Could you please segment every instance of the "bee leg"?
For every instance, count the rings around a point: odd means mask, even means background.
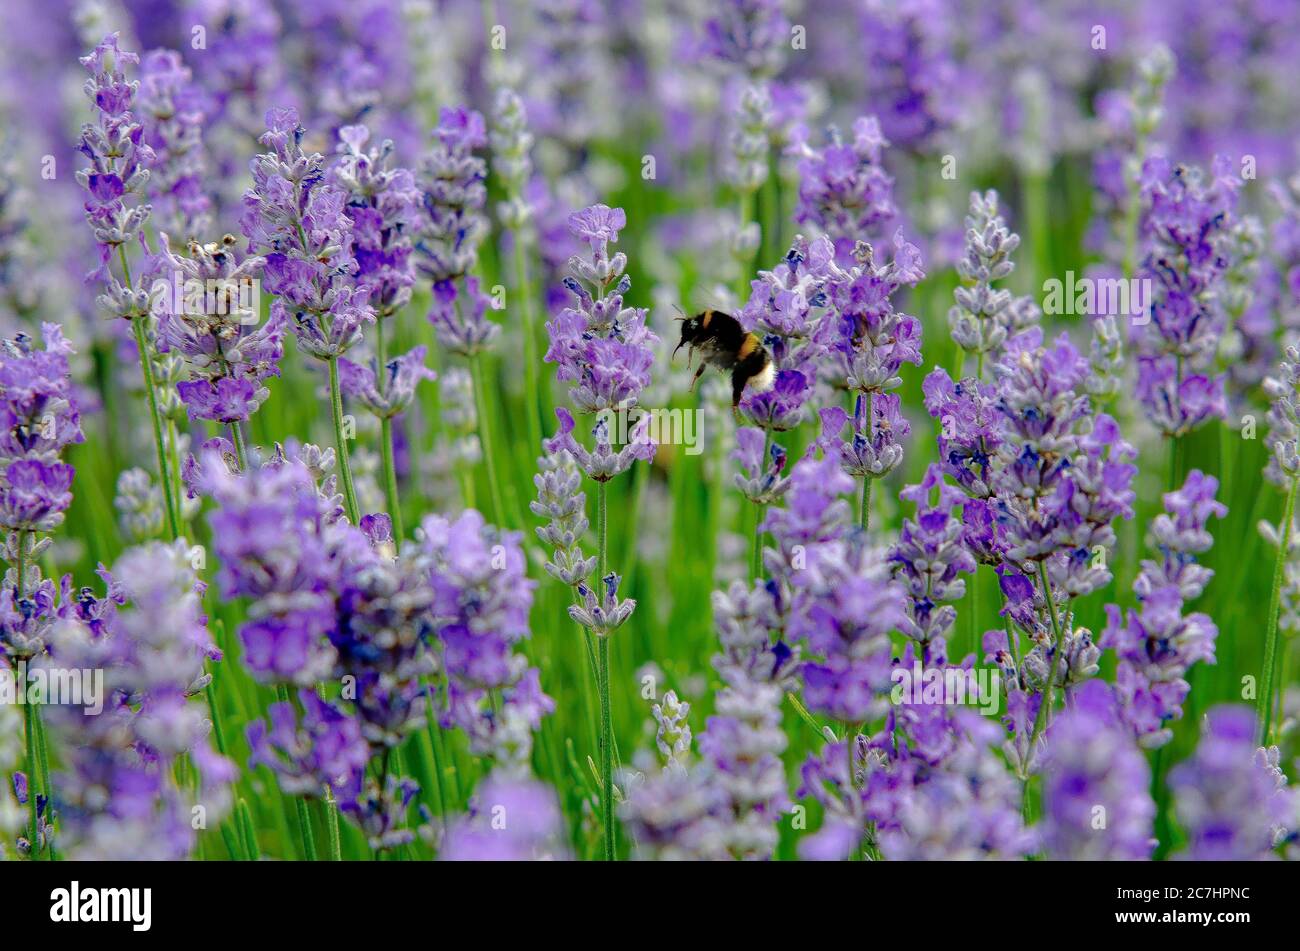
[[[690,392],[694,392],[697,383],[702,374],[704,373],[707,368],[707,363],[702,362],[694,374],[690,388]]]
[[[739,368],[732,375],[733,401],[733,411],[737,408],[740,401],[743,395],[745,387],[750,377],[741,375]]]

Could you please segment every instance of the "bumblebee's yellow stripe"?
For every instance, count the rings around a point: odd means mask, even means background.
[[[701,320],[701,327],[706,328],[708,327],[714,312],[712,310],[708,310],[703,313]]]
[[[746,336],[739,349],[737,355],[738,359],[744,359],[754,352],[759,345],[759,340],[757,336],[751,333]]]

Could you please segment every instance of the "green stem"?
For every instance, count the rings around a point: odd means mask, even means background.
[[[171,471],[173,497],[176,501],[178,518],[180,526],[184,528],[184,515],[182,501],[184,494],[183,483],[181,477],[181,453],[180,432],[175,420],[168,418],[167,427],[167,432],[170,448],[169,463]]]
[[[483,369],[480,355],[470,358],[470,369],[482,446],[482,454],[485,460],[491,498],[493,506],[493,522],[500,526],[504,517],[504,509],[497,475],[493,449],[492,433],[487,410],[486,392],[484,388]]]
[[[37,746],[36,735],[36,705],[24,699],[24,711],[26,746],[27,778],[27,795],[29,810],[29,841],[30,845],[29,858],[32,862],[39,860],[39,831],[37,795],[38,787],[39,764],[36,750]],[[27,686],[24,681],[21,689],[26,692]]]
[[[329,857],[330,861],[337,862],[342,861],[337,801],[334,796],[331,786],[327,785],[324,806],[328,839]]]
[[[404,531],[395,466],[392,433],[392,417],[380,416],[380,438],[381,460],[386,506],[391,520],[393,536],[399,547],[404,535]],[[381,314],[376,321],[376,382],[381,394],[385,392],[387,384],[385,335],[384,330],[387,317]]]
[[[869,528],[869,510],[873,479],[869,474],[863,477],[863,484],[860,503],[859,522],[860,527],[865,531]],[[865,395],[865,410],[867,430],[866,436],[869,443],[873,441],[874,435],[874,427],[873,410],[874,394],[868,391]]]
[[[751,277],[749,272],[752,261],[748,256],[738,257],[739,270],[738,287],[738,298],[742,306],[749,298]],[[754,194],[750,191],[745,191],[740,194],[738,204],[738,220],[737,241],[751,218],[754,201]]]
[[[18,532],[18,549],[15,568],[16,572],[16,586],[18,600],[25,598],[26,586],[27,555],[29,546],[28,541],[30,534],[29,530],[23,529]]]
[[[343,407],[338,368],[338,356],[331,356],[328,361],[330,394],[337,455],[343,484],[346,510],[349,519],[354,525],[359,523],[359,511],[349,458],[349,452],[343,429]]]
[[[600,704],[601,801],[604,832],[604,860],[613,861],[615,857],[615,834],[613,808],[612,773],[612,723],[610,699],[609,641],[607,635],[597,637],[598,681]],[[607,560],[607,548],[608,522],[606,482],[600,481],[597,488],[598,510],[597,533],[598,531],[600,584],[608,571]]]
[[[1026,175],[1024,200],[1029,233],[1033,250],[1032,256],[1035,270],[1034,281],[1029,290],[1037,297],[1037,289],[1041,287],[1051,267],[1049,214],[1048,207],[1047,174],[1042,172],[1033,172]]]
[[[304,854],[307,861],[317,862],[318,857],[306,801],[300,796],[293,796],[296,814],[296,818],[304,848]],[[280,702],[292,705],[288,688],[285,684],[279,684],[276,689]]]
[[[1063,638],[1045,562],[1039,561],[1039,575],[1052,626],[1054,641],[1053,649],[1049,662],[1047,679],[1043,691],[1043,698],[1036,716],[1026,757],[1032,758],[1037,741],[1046,725],[1054,699],[1054,681],[1057,662]]]
[[[237,421],[233,421],[229,426],[238,461],[240,466],[241,473],[246,473],[248,470],[248,459],[247,450],[243,434],[241,424]]]
[[[251,812],[246,799],[241,797],[238,802],[236,812],[238,825],[243,843],[243,847],[250,861],[257,861],[261,856]]]
[[[1260,745],[1267,745],[1271,734],[1279,637],[1278,632],[1282,584],[1292,536],[1297,490],[1300,485],[1300,477],[1293,476],[1288,489],[1279,533],[1280,539],[1275,563],[1265,642],[1263,685],[1257,697],[1257,715],[1260,725]]]
[[[871,492],[873,479],[869,476],[864,476],[861,491],[859,513],[859,525],[864,531],[868,529],[869,525],[869,511]]]
[[[760,503],[756,505],[750,568],[750,581],[758,580],[762,572],[762,542],[763,534],[762,527],[764,519],[766,506]],[[766,467],[772,440],[771,430],[765,430],[765,439],[763,451],[760,461],[760,473],[764,471]]]
[[[529,280],[523,229],[515,234],[514,249],[514,262],[516,274],[516,293],[521,296],[523,321],[525,389],[524,403],[526,422],[528,428],[530,452],[539,453],[542,436],[539,401],[540,395],[537,373],[535,317],[532,290]]]
[[[392,418],[385,416],[380,419],[381,452],[386,502],[392,524],[393,537],[399,545],[404,536],[404,528],[400,505],[395,466],[392,435]]]
[[[180,524],[164,439],[162,421],[158,405],[149,347],[145,329],[145,316],[138,316],[131,320],[138,351],[144,386],[152,423],[159,470],[159,478],[165,502],[168,530],[172,539],[180,537]]]

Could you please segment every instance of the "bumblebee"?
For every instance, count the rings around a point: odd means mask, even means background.
[[[734,316],[710,308],[693,317],[682,316],[681,340],[673,352],[673,358],[683,346],[688,346],[688,369],[696,350],[702,356],[691,385],[691,391],[709,365],[730,374],[732,382],[733,409],[737,406],[747,387],[756,392],[764,392],[772,386],[775,376],[775,367],[769,354],[756,334],[746,332]]]

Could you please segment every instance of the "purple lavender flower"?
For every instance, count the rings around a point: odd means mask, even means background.
[[[147,191],[161,230],[182,240],[196,240],[208,230],[212,203],[205,189],[206,166],[202,132],[204,121],[203,94],[193,82],[191,72],[183,63],[179,54],[172,50],[152,50],[141,61],[138,104],[144,127],[143,141],[154,151]]]
[[[952,338],[965,353],[973,353],[977,359],[976,379],[982,379],[986,358],[997,353],[1009,337],[1037,322],[1040,316],[1032,297],[1015,297],[1008,290],[993,287],[994,283],[1010,275],[1015,269],[1010,257],[1019,245],[1020,237],[1007,228],[999,212],[999,196],[991,190],[982,195],[974,191],[970,198],[970,212],[966,219],[965,253],[957,262],[957,271],[963,283],[954,290],[956,305],[949,310],[948,319]]]
[[[1087,415],[1088,399],[1077,392],[1088,371],[1088,364],[1064,335],[1050,348],[1042,346],[1042,333],[1036,327],[1009,340],[995,370],[999,377],[998,406],[1004,417],[1004,437],[997,453],[998,470],[994,478],[999,518],[1007,527],[1007,560],[1017,564],[1041,561],[1062,548],[1056,536],[1057,520],[1049,509],[1034,505],[1032,501],[1055,492],[1065,477],[1070,459],[1078,449],[1078,432]]]
[[[1079,449],[1065,478],[1060,481],[1054,494],[1044,505],[1056,522],[1054,539],[1063,549],[1062,555],[1048,562],[1048,572],[1052,583],[1071,597],[1083,596],[1107,586],[1113,578],[1104,557],[1115,550],[1117,538],[1113,525],[1117,520],[1133,518],[1136,495],[1131,487],[1138,468],[1132,464],[1137,451],[1122,438],[1118,424],[1104,413],[1094,417],[1092,431],[1079,439]]]
[[[834,247],[828,238],[822,237],[809,241],[799,236],[781,262],[770,271],[760,271],[757,278],[751,282],[751,295],[738,318],[747,331],[756,332],[765,337],[774,336],[785,338],[785,353],[792,356],[800,352],[802,342],[808,341],[818,321],[815,311],[827,303],[826,284],[833,273]],[[781,365],[800,370],[806,365],[806,361],[799,360]]]
[[[16,704],[2,704],[0,708],[0,777],[13,777],[14,785],[18,786],[19,776],[25,786],[26,776],[17,770],[22,761],[23,735],[22,718]],[[18,789],[12,797],[8,788],[0,784],[0,861],[10,860],[9,843],[16,843],[20,852],[27,843],[25,839],[18,838],[17,834],[24,824],[24,817],[20,807],[27,805],[25,795],[18,795]]]
[[[1205,184],[1198,170],[1173,165],[1159,157],[1146,160],[1142,172],[1143,233],[1148,246],[1139,277],[1151,281],[1150,320],[1138,342],[1138,396],[1149,418],[1168,437],[1182,436],[1212,418],[1226,416],[1223,375],[1211,377],[1214,356],[1225,325],[1222,307],[1214,294],[1231,262],[1226,257],[1229,232],[1234,219],[1239,181],[1227,159],[1216,160],[1211,183]]]
[[[789,805],[784,768],[780,757],[788,743],[781,726],[781,707],[785,690],[793,684],[798,655],[781,641],[772,642],[771,633],[778,619],[771,593],[761,583],[750,589],[736,581],[727,592],[713,592],[714,617],[723,651],[712,660],[725,685],[716,696],[716,715],[709,719],[699,747],[711,770],[711,781],[724,791],[725,813],[730,813],[720,835],[730,854],[739,859],[771,858],[778,840],[777,823]]]
[[[373,778],[366,779],[359,793],[347,796],[339,802],[339,811],[353,821],[366,837],[368,845],[375,851],[397,848],[414,841],[417,832],[405,826],[410,805],[419,791],[419,785],[412,780],[387,773],[382,782]]]
[[[770,510],[763,527],[772,535],[777,548],[764,551],[764,568],[779,592],[785,632],[791,643],[807,642],[811,656],[800,668],[807,706],[845,723],[860,724],[883,712],[888,684],[889,632],[905,624],[903,590],[871,568],[860,535],[846,540],[850,508],[841,496],[854,485],[834,459],[804,460],[795,467],[785,508]]]
[[[218,820],[231,803],[227,785],[234,777],[233,765],[210,749],[205,709],[191,700],[210,681],[203,662],[220,658],[208,634],[201,604],[204,587],[188,563],[188,547],[180,541],[167,545],[156,543],[124,552],[112,571],[100,570],[108,591],[102,599],[86,588],[72,598],[70,578],[64,581],[64,601],[52,630],[52,648],[46,666],[104,670],[105,695],[98,710],[87,697],[82,704],[58,704],[46,708],[51,738],[66,769],[58,776],[60,852],[76,859],[181,859],[195,846],[191,791],[176,784],[171,768],[184,752],[201,773],[196,795],[212,820]]]
[[[663,761],[665,770],[684,770],[692,752],[693,737],[688,718],[691,707],[689,703],[679,699],[675,691],[669,690],[663,694],[662,702],[653,704],[652,715],[656,723],[655,744]]]
[[[619,806],[619,814],[635,846],[634,853],[638,859],[652,861],[720,861],[730,857],[725,841],[726,819],[723,814],[728,805],[725,791],[706,771],[666,769],[646,776],[639,783],[631,784],[628,795]]]
[[[142,240],[142,229],[151,212],[148,205],[139,204],[155,157],[152,148],[143,141],[144,130],[131,110],[140,83],[127,80],[122,66],[139,64],[138,55],[119,49],[117,33],[105,37],[81,62],[91,74],[84,90],[97,111],[97,124],[84,125],[78,150],[90,160],[90,168],[77,171],[77,181],[87,192],[85,212],[100,253],[99,267],[89,277],[107,282],[106,306],[116,316],[131,317],[144,311],[143,300],[135,300],[134,289],[120,285],[107,268],[110,256],[129,241]]]
[[[648,436],[648,416],[643,417],[628,435],[629,442],[616,452],[611,441],[610,429],[607,415],[601,414],[591,432],[595,443],[594,451],[589,450],[575,440],[572,434],[575,424],[572,414],[565,407],[556,407],[556,415],[560,422],[560,427],[555,436],[543,441],[543,449],[550,454],[565,452],[585,475],[598,482],[608,481],[625,471],[638,459],[648,462],[653,459],[656,445]]]
[[[478,283],[467,277],[477,264],[477,249],[488,228],[483,210],[486,200],[486,162],[473,153],[487,144],[486,124],[481,114],[462,108],[443,108],[435,135],[436,141],[422,163],[419,178],[424,213],[415,243],[417,270],[434,285],[434,305],[429,317],[438,330],[440,342],[454,351],[471,356],[492,340],[499,329],[485,318],[486,300],[478,291]]]
[[[341,389],[346,395],[356,398],[377,417],[390,418],[405,412],[414,400],[416,389],[421,380],[434,380],[438,375],[425,365],[426,350],[425,346],[417,346],[402,356],[389,360],[378,374],[374,365],[363,366],[343,358],[339,363]]]
[[[900,146],[918,152],[933,152],[936,140],[955,120],[957,97],[957,69],[945,31],[947,10],[933,0],[905,0],[901,3],[888,0],[869,0],[862,13],[860,30],[867,40],[865,101],[884,104],[880,119],[885,135]]]
[[[596,557],[584,558],[581,546],[589,525],[585,507],[587,498],[581,489],[581,474],[570,455],[555,452],[538,460],[539,472],[533,476],[538,499],[530,503],[530,509],[536,516],[548,518],[548,523],[536,529],[539,538],[553,550],[553,558],[544,565],[548,573],[565,585],[575,588],[596,570]]]
[[[434,285],[431,303],[427,318],[434,327],[441,345],[449,351],[471,358],[492,344],[500,332],[500,326],[487,318],[489,299],[480,289],[478,280],[472,276],[463,276],[458,283],[450,280],[439,282]]]
[[[421,224],[421,193],[410,170],[392,165],[394,146],[391,140],[384,140],[379,146],[365,149],[371,132],[364,124],[340,128],[339,159],[330,171],[331,180],[349,194],[348,215],[352,220],[353,250],[357,263],[356,282],[368,288],[377,319],[382,320],[400,310],[409,300],[415,279],[412,255],[414,236]]]
[[[937,654],[944,653],[945,639],[956,619],[956,609],[951,605],[965,595],[965,582],[959,574],[975,572],[977,564],[961,541],[963,526],[951,510],[963,498],[957,490],[944,484],[939,466],[931,464],[922,482],[903,491],[900,496],[917,503],[916,520],[904,520],[897,545],[891,548],[889,557],[895,578],[907,591],[909,602],[908,618],[898,626],[920,645],[923,661],[930,663],[932,647]],[[931,493],[938,488],[938,503],[931,505]]]
[[[42,580],[39,560],[51,541],[37,536],[60,525],[72,501],[73,467],[59,460],[66,446],[84,441],[76,399],[70,382],[68,356],[73,352],[56,324],[43,324],[44,349],[37,349],[25,333],[4,341],[0,351],[0,524],[8,530],[0,555],[11,567],[0,584],[0,654],[23,660],[44,651],[53,606],[51,582]]]
[[[1140,860],[1150,858],[1155,841],[1151,832],[1156,809],[1150,795],[1150,771],[1120,715],[1111,687],[1099,681],[1090,681],[1072,692],[1069,704],[1048,730],[1044,764],[1043,820],[1038,831],[1044,848],[1052,858],[1067,860]]]
[[[633,21],[615,16],[604,6],[584,0],[543,0],[533,5],[522,75],[528,78],[522,89],[531,124],[539,136],[556,145],[548,164],[558,178],[587,192],[590,187],[587,148],[591,142],[618,136],[630,109],[616,95],[612,78],[620,74],[612,52],[623,45],[622,31]],[[540,176],[533,181],[541,189],[548,185]],[[568,195],[564,203],[568,206],[579,203],[567,200],[575,196]],[[630,67],[635,75],[641,66]]]
[[[249,767],[266,766],[274,773],[282,790],[289,795],[325,798],[327,785],[345,797],[354,795],[361,789],[365,769],[370,757],[370,748],[362,735],[357,721],[333,704],[320,698],[313,690],[301,689],[297,695],[303,709],[301,722],[292,704],[285,702],[271,704],[268,710],[270,726],[260,720],[252,722],[247,729],[250,751]]]
[[[361,528],[371,544],[366,557],[354,558],[345,568],[339,581],[338,624],[327,635],[338,654],[334,677],[345,684],[344,698],[350,701],[360,723],[362,734],[376,753],[384,754],[400,745],[425,722],[426,691],[423,679],[435,672],[439,664],[431,646],[432,626],[430,614],[433,598],[421,560],[405,552],[399,557],[393,557],[392,527],[386,516],[365,516]]]
[[[780,70],[790,38],[790,24],[779,0],[727,0],[717,6],[703,26],[702,51],[704,55],[739,70],[752,77],[772,76]]]
[[[469,509],[452,522],[439,516],[427,516],[421,525],[419,545],[421,560],[433,589],[431,612],[435,633],[441,643],[448,684],[443,722],[465,730],[476,755],[492,756],[496,763],[515,769],[528,762],[533,734],[544,716],[554,710],[554,702],[541,691],[536,668],[529,667],[526,657],[514,652],[515,646],[529,635],[528,618],[535,583],[527,578],[519,534],[500,532],[485,524],[480,514]]]
[[[557,379],[574,382],[569,396],[583,413],[605,410],[622,411],[636,406],[639,393],[648,385],[658,337],[647,328],[645,309],[623,307],[624,296],[632,285],[625,272],[627,258],[621,251],[610,256],[608,246],[618,240],[619,231],[627,224],[623,210],[595,204],[570,216],[569,226],[573,236],[589,245],[590,258],[575,256],[570,260],[571,275],[564,282],[576,301],[563,309],[546,324],[551,343],[544,360],[557,364]]]
[[[286,66],[277,43],[285,26],[277,9],[241,0],[197,0],[193,7],[195,21],[207,25],[207,50],[192,62],[198,91],[203,95],[202,111],[209,128],[204,142],[215,173],[224,182],[217,197],[221,213],[238,206],[243,185],[239,178],[247,167],[247,149],[264,130],[263,115],[274,99],[286,97]]]
[[[606,637],[626,622],[634,612],[637,602],[632,599],[620,599],[617,592],[622,578],[611,572],[601,578],[602,595],[598,596],[585,582],[579,582],[575,589],[580,602],[569,607],[568,613],[573,620],[597,636]]]
[[[202,460],[196,487],[215,498],[219,506],[211,515],[215,548],[222,565],[218,583],[226,595],[252,598],[248,618],[239,629],[246,663],[256,679],[308,687],[333,673],[338,653],[326,635],[338,624],[336,600],[347,564],[364,560],[370,547],[364,536],[346,523],[330,480],[328,494],[321,491],[307,465],[300,458],[280,457],[243,475],[233,475],[218,454],[209,451]]]
[[[266,118],[267,130],[258,140],[272,150],[252,160],[253,187],[244,193],[241,227],[252,249],[265,255],[265,282],[285,306],[300,347],[305,353],[325,361],[338,357],[358,341],[364,326],[375,321],[367,287],[357,286],[356,275],[358,266],[354,251],[353,220],[346,214],[347,192],[326,180],[322,155],[303,151],[302,142],[305,133],[295,108],[269,109]]]
[[[37,349],[32,339],[25,333],[4,341],[0,353],[0,459],[7,461],[31,457],[53,463],[68,445],[84,441],[76,399],[70,379],[68,358],[73,352],[59,325],[45,322],[42,326],[43,349]]]
[[[845,472],[856,479],[881,478],[894,470],[902,462],[903,450],[897,439],[910,434],[910,425],[900,412],[900,398],[895,394],[884,394],[874,398],[868,411],[866,396],[859,394],[855,401],[855,411],[852,418],[840,407],[829,407],[820,411],[822,434],[817,444],[829,455],[839,459]],[[848,439],[841,438],[845,425],[852,422]],[[871,421],[866,418],[869,411],[872,415]]]
[[[266,260],[259,256],[242,257],[234,247],[235,237],[227,234],[220,242],[204,245],[190,243],[187,256],[172,251],[165,235],[161,240],[162,248],[153,266],[159,352],[182,357],[190,378],[176,387],[192,418],[230,423],[247,420],[270,395],[263,381],[278,374],[283,350],[282,338],[289,318],[281,300],[273,303],[267,322],[258,328],[255,290]]]
[[[1256,725],[1252,714],[1244,707],[1221,706],[1208,711],[1195,755],[1172,770],[1169,779],[1175,798],[1175,811],[1188,839],[1187,847],[1175,857],[1199,861],[1254,861],[1274,859],[1279,829],[1287,829],[1295,822],[1294,792],[1278,783],[1276,772],[1267,767],[1267,758],[1255,744]]]
[[[834,319],[828,323],[829,369],[824,372],[836,386],[874,396],[900,386],[902,381],[898,375],[903,363],[920,364],[920,323],[915,317],[895,311],[891,299],[901,288],[915,284],[923,277],[918,250],[897,232],[894,236],[894,256],[888,263],[877,265],[871,245],[860,242],[852,248],[853,264],[846,270],[833,270],[829,285],[830,306]]]
[[[118,477],[114,505],[119,513],[119,523],[125,536],[135,543],[157,536],[161,531],[163,523],[163,495],[145,470],[138,468],[125,469]]]
[[[453,826],[439,856],[442,861],[523,861],[560,860],[569,858],[569,851],[564,841],[563,821],[553,792],[543,784],[529,779],[520,780],[502,776],[491,776],[475,793],[470,813]]]
[[[1033,837],[1024,827],[1019,808],[1019,786],[991,749],[999,729],[972,711],[932,703],[893,707],[882,732],[870,738],[851,736],[847,750],[844,742],[827,744],[821,755],[804,764],[799,794],[814,796],[828,812],[821,832],[808,841],[804,858],[845,859],[864,842],[888,859],[1020,859],[1033,848]]]
[[[771,388],[759,391],[747,389],[738,406],[742,415],[767,432],[785,432],[795,428],[803,419],[805,406],[813,393],[814,379],[796,370],[778,370]]]
[[[1199,612],[1183,615],[1184,601],[1199,597],[1214,571],[1196,563],[1195,556],[1209,549],[1213,541],[1206,527],[1210,517],[1223,517],[1228,510],[1214,499],[1218,481],[1194,469],[1180,490],[1163,495],[1166,511],[1152,521],[1151,534],[1162,560],[1145,560],[1133,586],[1139,600],[1139,610],[1129,610],[1126,617],[1116,605],[1106,605],[1108,624],[1099,644],[1114,648],[1120,660],[1115,679],[1122,715],[1144,748],[1157,748],[1172,738],[1169,722],[1182,716],[1182,705],[1190,688],[1184,675],[1196,661],[1215,662],[1216,625],[1208,615]]]
[[[528,185],[533,176],[533,169],[530,153],[535,139],[529,131],[527,111],[523,101],[514,90],[503,86],[497,92],[494,104],[493,127],[490,136],[493,154],[493,171],[504,185],[507,198],[496,206],[503,225],[516,233],[514,240],[522,240],[520,233],[532,220],[534,211],[528,196]]]
[[[0,497],[0,524],[11,531],[22,532],[49,532],[62,523],[64,514],[72,501],[71,489],[74,471],[72,466],[59,462],[48,464],[38,459],[21,459],[7,464],[3,471],[3,493]]]
[[[1300,397],[1300,349],[1290,345],[1275,374],[1264,380],[1264,392],[1272,398],[1267,418],[1270,427],[1266,442],[1270,450],[1270,458],[1265,470],[1265,477],[1284,488],[1300,474],[1300,415],[1297,410],[1297,402]]]
[[[741,195],[751,195],[761,187],[768,177],[770,145],[769,129],[772,124],[772,109],[770,93],[763,85],[747,86],[741,93],[731,118],[730,146],[726,173],[729,181]]]
[[[971,377],[954,383],[944,369],[936,368],[925,379],[922,386],[926,407],[931,416],[940,421],[938,444],[940,460],[944,472],[972,497],[978,499],[986,498],[992,494],[993,472],[995,454],[1002,441],[1003,418],[996,406],[996,388]]]
[[[751,502],[761,505],[771,504],[783,497],[790,487],[790,477],[782,475],[787,457],[786,451],[774,442],[767,448],[767,458],[764,457],[764,447],[767,442],[762,431],[752,427],[742,427],[736,430],[736,447],[731,457],[739,463],[741,471],[734,474],[734,483]]]
[[[796,137],[790,149],[799,157],[799,201],[795,216],[797,223],[814,225],[834,243],[837,259],[846,264],[851,261],[856,242],[877,238],[897,213],[892,194],[893,180],[881,164],[882,150],[887,143],[875,117],[860,117],[853,123],[853,141],[845,145],[834,127],[829,131],[827,144],[818,150],[809,145],[805,133]]]

